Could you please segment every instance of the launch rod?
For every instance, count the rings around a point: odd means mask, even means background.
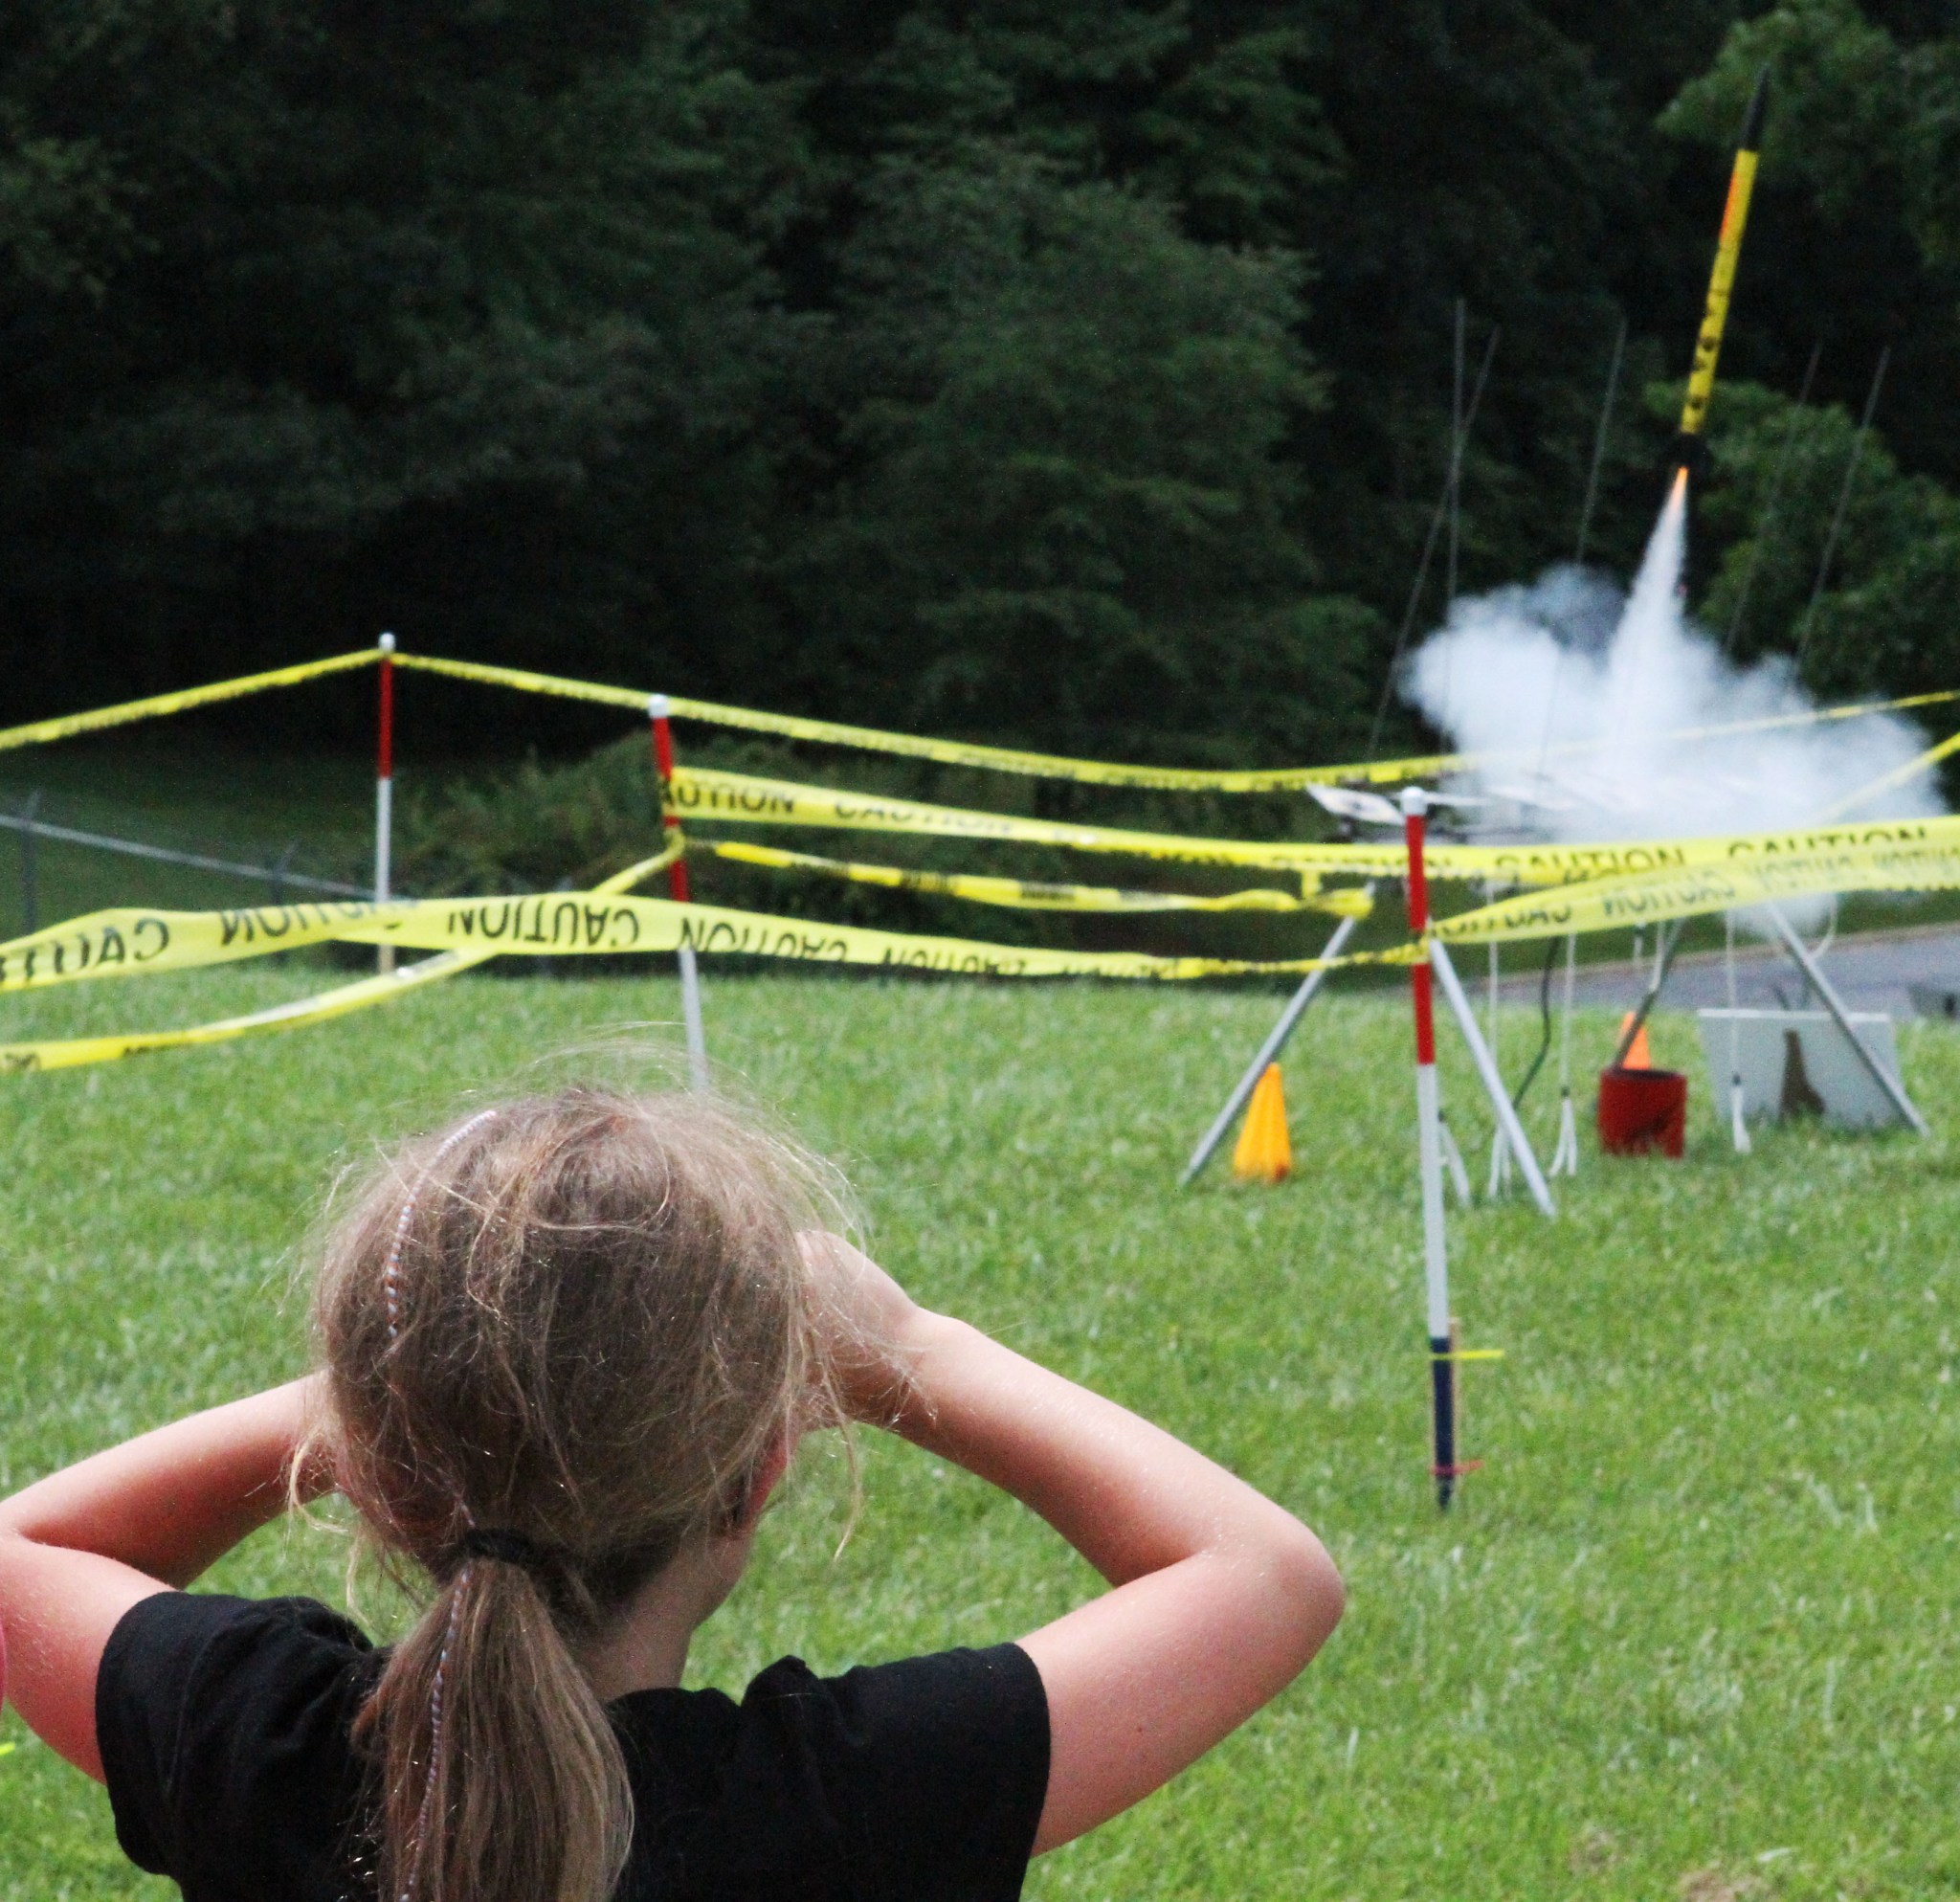
[[[1675,466],[1693,466],[1699,456],[1756,172],[1769,86],[1769,70],[1766,66],[1757,78],[1734,158],[1728,190],[1676,444]]]
[[[1456,1457],[1455,1361],[1452,1349],[1443,1185],[1443,1165],[1434,1024],[1433,974],[1427,952],[1428,896],[1424,857],[1427,797],[1423,788],[1410,787],[1401,794],[1408,868],[1408,914],[1412,935],[1426,953],[1411,966],[1414,1015],[1420,1191],[1423,1223],[1427,1332],[1430,1350],[1433,1423],[1433,1472],[1439,1510],[1448,1510],[1459,1472]]]
[[[1660,951],[1648,985],[1623,1029],[1608,1068],[1615,1070],[1621,1068],[1637,1039],[1646,1023],[1670,973],[1687,921],[1680,919],[1670,927],[1663,926]]]

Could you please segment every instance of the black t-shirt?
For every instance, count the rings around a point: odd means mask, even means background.
[[[958,1650],[818,1678],[795,1658],[769,1666],[736,1703],[719,1690],[654,1689],[631,1693],[609,1707],[624,1750],[635,1803],[635,1831],[618,1902],[795,1899],[813,1902],[1010,1902],[1018,1895],[1047,1787],[1049,1734],[1046,1700],[1036,1666],[1016,1645]],[[364,1874],[366,1767],[349,1741],[352,1720],[380,1668],[380,1656],[352,1623],[315,1601],[165,1593],[138,1602],[119,1622],[102,1658],[97,1694],[97,1732],[120,1843],[137,1866],[176,1879],[188,1902],[372,1902],[372,1873]]]

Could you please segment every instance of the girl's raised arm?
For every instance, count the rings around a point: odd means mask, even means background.
[[[1020,1641],[1043,1679],[1051,1718],[1051,1779],[1034,1848],[1038,1853],[1073,1839],[1143,1799],[1213,1746],[1291,1682],[1330,1634],[1344,1608],[1343,1583],[1319,1539],[1296,1518],[1218,1466],[1125,1409],[1029,1361],[959,1321],[920,1309],[862,1255],[831,1243],[867,1339],[889,1343],[846,1367],[847,1396],[855,1411],[1009,1491],[1040,1514],[1108,1580],[1112,1590]]]
[[[98,1780],[102,1774],[95,1729],[95,1689],[100,1658],[115,1626],[131,1605],[159,1592],[187,1585],[234,1545],[284,1510],[291,1461],[304,1429],[307,1382],[302,1380],[190,1417],[78,1463],[0,1502],[0,1618],[10,1645],[7,1694],[38,1736]]]

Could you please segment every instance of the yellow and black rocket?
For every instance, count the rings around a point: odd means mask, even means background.
[[[1767,66],[1759,75],[1747,112],[1732,168],[1731,176],[1679,431],[1669,467],[1697,471],[1704,459],[1704,429],[1714,382],[1730,298],[1757,168],[1770,76]]]

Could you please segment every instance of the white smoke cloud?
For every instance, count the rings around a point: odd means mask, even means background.
[[[1773,829],[1809,823],[1925,750],[1924,736],[1901,717],[1875,715],[1699,741],[1675,737],[1687,730],[1802,713],[1814,705],[1781,657],[1744,670],[1728,664],[1706,634],[1684,618],[1678,592],[1684,546],[1684,510],[1679,489],[1656,527],[1631,594],[1599,573],[1560,566],[1535,583],[1458,601],[1447,622],[1414,657],[1402,684],[1406,696],[1462,750],[1504,755],[1455,783],[1460,789],[1526,802],[1529,828],[1565,840],[1680,837]],[[1932,777],[1921,775],[1853,809],[1858,817],[1927,816],[1942,810]]]

